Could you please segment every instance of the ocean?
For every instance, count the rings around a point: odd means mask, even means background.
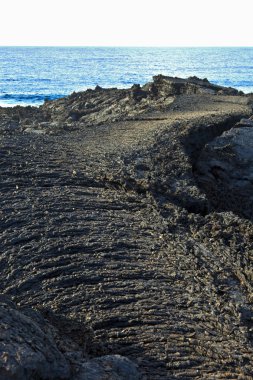
[[[37,106],[43,103],[45,99],[56,99],[70,94],[74,91],[82,91],[96,86],[125,88],[137,83],[143,84],[151,80],[153,75],[161,74],[185,78],[195,75],[201,78],[205,78],[216,84],[234,87],[247,93],[253,92],[253,48],[244,47],[182,48],[111,47],[0,47],[0,106],[33,105]]]

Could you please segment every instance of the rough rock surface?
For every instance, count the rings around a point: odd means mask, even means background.
[[[138,365],[142,380],[177,379],[251,379],[253,375],[253,346],[252,273],[253,232],[252,217],[245,217],[243,201],[236,210],[232,206],[221,210],[200,181],[198,165],[212,141],[233,128],[242,118],[247,119],[252,115],[252,99],[231,89],[218,88],[205,81],[195,79],[181,80],[157,76],[152,83],[123,90],[97,88],[52,102],[47,102],[39,108],[26,108],[0,109],[1,226],[0,245],[1,292],[9,296],[22,308],[38,309],[57,332],[56,347],[74,371],[82,365],[84,358],[72,353],[83,347],[79,331],[89,327],[94,331],[86,353],[96,369],[99,359],[91,359],[101,355],[123,355]],[[71,342],[76,348],[65,353],[63,348],[65,319],[79,326],[71,336]]]

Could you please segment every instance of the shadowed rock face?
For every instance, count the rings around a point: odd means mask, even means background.
[[[199,158],[197,165],[199,180],[209,197],[214,206],[222,210],[230,209],[236,213],[251,219],[253,218],[253,122],[249,119],[243,119],[241,122],[236,124],[235,127],[224,133],[205,146]]]
[[[0,109],[1,228],[0,241],[1,291],[17,304],[1,305],[2,319],[7,321],[7,333],[0,354],[2,369],[10,377],[10,367],[21,373],[28,369],[42,378],[41,363],[51,370],[52,376],[66,376],[70,379],[103,379],[165,379],[252,379],[252,263],[253,233],[252,216],[245,213],[245,202],[238,203],[232,172],[245,176],[241,158],[251,151],[249,118],[252,113],[252,99],[244,95],[231,95],[231,90],[214,88],[214,94],[210,94],[211,83],[194,78],[183,80],[157,76],[152,83],[123,90],[98,88],[45,104],[38,108],[26,108]],[[213,200],[225,182],[231,196],[226,208]],[[212,174],[214,159],[227,168],[225,180]],[[26,348],[35,359],[30,362],[28,356],[9,362],[4,353],[8,344],[10,356],[15,358]],[[31,343],[24,343],[15,337],[31,336],[26,321],[35,327]],[[37,348],[44,337],[46,342],[39,356]]]

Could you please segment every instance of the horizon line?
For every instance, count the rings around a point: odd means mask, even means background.
[[[196,46],[190,45],[155,45],[157,46],[149,45],[151,46],[145,45],[35,45],[31,44],[33,45],[0,45],[1,48],[8,47],[37,47],[58,48],[62,48],[60,47],[67,48],[253,48],[253,44],[252,46],[248,45],[194,45]]]

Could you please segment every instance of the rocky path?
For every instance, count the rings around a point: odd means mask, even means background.
[[[1,276],[0,291],[12,297],[19,306],[31,306],[45,311],[49,309],[58,314],[91,325],[94,331],[93,343],[101,352],[125,355],[139,365],[142,379],[252,379],[253,372],[251,284],[249,272],[252,262],[252,223],[227,212],[201,213],[201,205],[206,199],[197,187],[192,176],[191,157],[186,154],[185,140],[197,126],[211,120],[211,124],[224,123],[225,115],[236,118],[249,113],[248,107],[227,102],[217,111],[217,104],[207,104],[206,109],[191,111],[158,114],[142,120],[117,122],[55,134],[17,133],[4,135],[1,139],[0,165],[1,173],[1,256],[0,260]],[[187,188],[196,205],[194,212],[187,210],[188,198],[183,197]],[[172,186],[163,197],[161,184],[166,182]],[[225,232],[233,227],[233,232],[226,241]],[[167,156],[162,155],[166,149]]]

